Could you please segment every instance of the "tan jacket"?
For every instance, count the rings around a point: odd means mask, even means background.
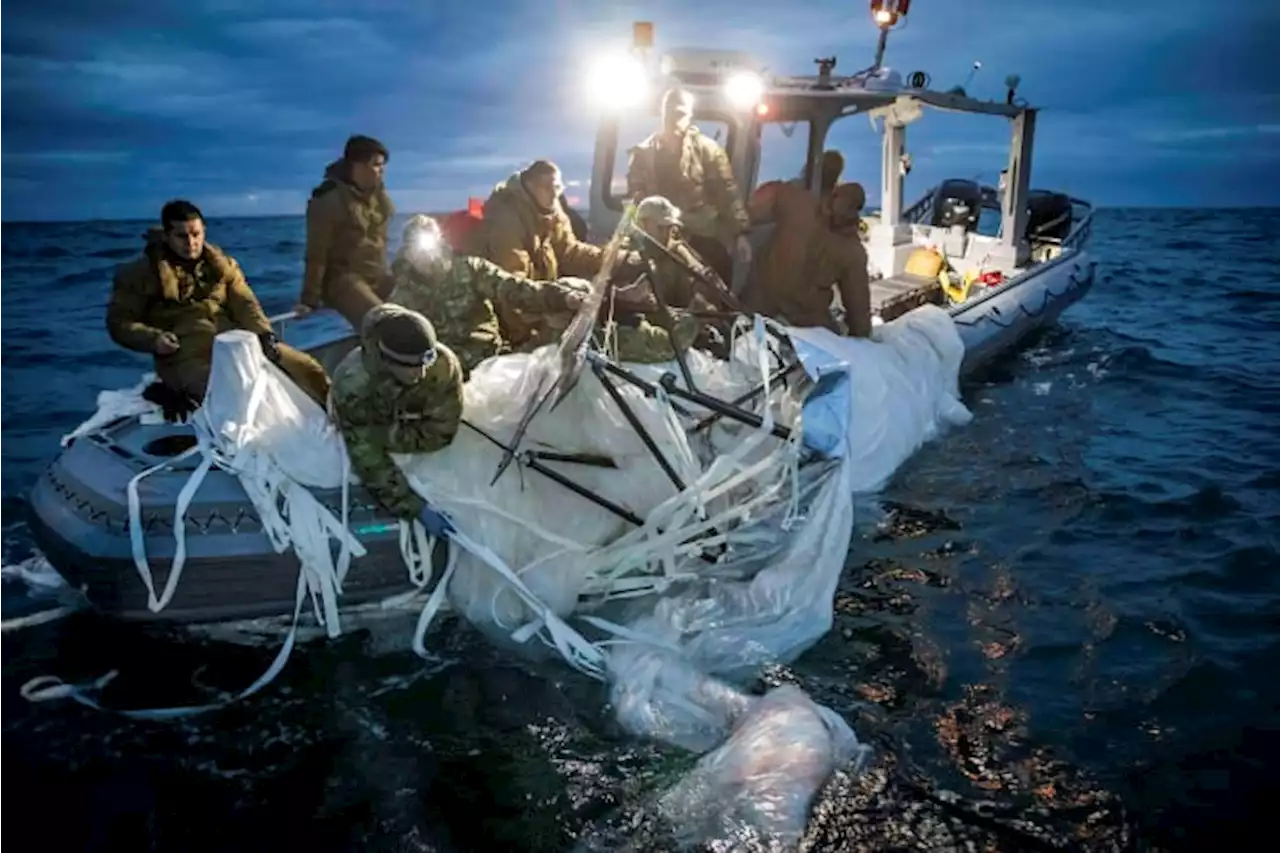
[[[107,329],[113,341],[127,349],[153,354],[157,338],[164,332],[172,332],[181,342],[177,353],[155,356],[156,371],[162,381],[177,386],[183,383],[174,380],[194,369],[208,371],[215,336],[230,329],[244,329],[259,335],[272,330],[267,317],[236,261],[217,247],[206,243],[202,257],[191,269],[174,261],[161,242],[151,241],[141,257],[117,269],[106,317]]]
[[[820,326],[838,331],[830,309],[833,285],[839,290],[851,336],[868,337],[871,331],[870,287],[865,248],[857,238],[834,234],[829,228],[824,214],[825,204],[813,198],[803,186],[790,182],[774,181],[762,185],[751,200],[751,215],[754,220],[776,222],[776,228],[753,262],[743,300],[751,310],[802,327]]]
[[[346,179],[345,163],[337,161],[327,167],[324,181],[314,189],[307,208],[307,230],[304,280],[300,303],[316,308],[329,300],[329,289],[345,274],[354,274],[374,288],[388,273],[387,240],[388,224],[396,210],[385,190],[380,189],[367,193],[360,191]]]
[[[524,187],[518,173],[496,186],[484,205],[482,226],[476,230],[470,253],[489,260],[508,272],[541,281],[552,281],[565,276],[591,278],[599,272],[603,261],[602,248],[577,239],[567,214],[557,205],[549,212],[540,209]]]

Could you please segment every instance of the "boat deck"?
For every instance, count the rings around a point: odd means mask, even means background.
[[[940,284],[936,279],[904,273],[870,282],[872,311],[877,314],[886,322],[894,319],[923,304],[945,304],[945,298]]]

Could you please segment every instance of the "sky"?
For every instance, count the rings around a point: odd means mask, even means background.
[[[458,208],[534,158],[547,157],[561,164],[573,197],[589,174],[596,120],[583,90],[592,56],[628,41],[634,19],[655,23],[657,47],[696,46],[749,51],[778,73],[813,74],[813,58],[835,54],[838,74],[869,65],[876,37],[865,3],[846,0],[649,0],[643,4],[602,0],[412,0],[271,0],[49,0],[20,4],[11,0],[3,6],[0,216],[5,221],[153,218],[167,198],[189,197],[211,216],[300,214],[312,189],[351,133],[376,135],[391,149],[387,186],[401,212]],[[1121,5],[1065,0],[916,0],[904,28],[891,34],[885,64],[904,73],[924,69],[937,90],[964,82],[975,60],[983,63],[968,87],[971,94],[999,98],[1006,74],[1021,74],[1020,95],[1040,107],[1032,183],[1107,205],[1227,206],[1280,204],[1280,4],[1270,0],[1133,0]],[[912,198],[945,177],[994,177],[1004,163],[1009,128],[1003,119],[929,114],[906,134],[915,165],[906,192]],[[832,131],[848,162],[845,178],[861,180],[875,199],[880,147],[865,119],[850,119]]]

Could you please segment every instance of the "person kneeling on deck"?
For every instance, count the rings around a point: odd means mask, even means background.
[[[553,281],[540,281],[514,275],[483,259],[469,256],[455,257],[435,220],[419,213],[405,226],[403,243],[391,268],[396,285],[389,301],[432,317],[438,337],[458,354],[467,374],[487,358],[510,352],[527,352],[557,341],[583,303],[590,286],[583,280],[570,278]],[[642,320],[633,327],[617,326],[619,360],[643,363],[666,362],[675,357],[668,332]],[[514,341],[503,320],[513,314],[520,314],[523,336]],[[687,348],[694,335],[691,322],[678,330],[676,341]]]
[[[835,186],[827,204],[814,200],[807,190],[789,183],[777,182],[766,186],[752,199],[752,219],[776,221],[776,227],[750,271],[743,299],[748,309],[799,327],[823,327],[840,332],[831,311],[833,285],[839,291],[849,337],[869,337],[872,330],[869,280],[866,251],[858,237],[843,234],[852,226],[856,227],[865,198],[862,186],[853,182]]]
[[[240,328],[258,335],[265,355],[323,407],[329,390],[329,379],[316,359],[278,341],[263,310],[235,259],[207,241],[203,213],[189,201],[173,200],[161,210],[161,226],[148,231],[143,256],[117,269],[105,321],[112,340],[126,349],[153,354],[160,383],[148,389],[146,397],[163,406],[167,419],[183,419],[203,401],[210,373],[214,338],[222,332]]]
[[[348,353],[335,371],[331,399],[331,414],[344,438],[352,468],[377,502],[397,517],[408,520],[418,518],[432,536],[439,537],[453,530],[450,521],[416,494],[390,454],[433,453],[451,444],[460,425],[463,408],[463,371],[455,352],[439,342],[432,324],[419,313],[389,302],[372,308],[363,319],[360,332],[361,346]]]

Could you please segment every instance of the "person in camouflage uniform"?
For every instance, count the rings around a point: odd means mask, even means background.
[[[200,209],[186,200],[168,202],[161,211],[161,226],[148,232],[143,256],[117,269],[105,322],[112,341],[125,348],[154,355],[156,374],[169,394],[162,399],[167,408],[187,414],[204,398],[210,373],[214,338],[226,330],[243,329],[258,335],[265,355],[322,406],[329,390],[329,380],[320,364],[312,357],[278,341],[265,313],[234,258],[206,240],[206,225]]]
[[[590,285],[581,279],[563,278],[558,281],[540,281],[514,275],[483,259],[469,256],[454,256],[436,221],[422,214],[413,216],[405,228],[403,243],[391,267],[395,286],[389,300],[431,317],[439,338],[458,354],[468,374],[486,358],[510,352],[527,352],[558,340],[583,302]],[[672,360],[674,353],[668,331],[641,320],[633,326],[617,326],[616,333],[619,360],[641,363],[658,363]],[[526,333],[523,339],[513,343],[501,318],[516,311],[521,314]],[[676,329],[676,342],[687,348],[697,331],[690,322]]]
[[[445,345],[440,343],[430,322],[420,314],[398,305],[385,302],[366,313],[360,330],[361,346],[348,353],[334,373],[330,412],[343,435],[351,465],[365,487],[382,506],[401,519],[419,518],[431,534],[439,537],[450,530],[449,521],[427,504],[412,488],[390,454],[433,453],[451,444],[461,423],[463,407],[463,369],[456,355]]]
[[[649,278],[665,303],[671,308],[701,311],[714,311],[718,308],[699,289],[693,270],[704,271],[713,281],[717,278],[679,232],[683,224],[680,210],[665,197],[651,196],[637,204],[634,226],[645,235],[634,234],[629,239],[649,266]],[[672,256],[680,259],[687,267],[674,260]],[[659,246],[671,253],[661,251]]]
[[[692,124],[693,96],[686,90],[675,88],[665,93],[662,102],[662,128],[631,149],[627,176],[628,196],[633,202],[649,196],[662,196],[672,201],[683,213],[686,237],[694,248],[726,282],[732,281],[733,261],[725,245],[733,243],[739,263],[750,264],[751,246],[748,236],[751,224],[727,155],[715,141],[705,136]]]
[[[322,183],[315,187],[308,203],[304,281],[300,298],[294,310],[300,317],[323,305],[335,308],[358,331],[365,312],[385,299],[391,288],[387,275],[387,229],[395,209],[383,186],[384,170],[389,157],[386,147],[378,140],[363,136],[353,136],[347,141],[342,159],[329,164]]]

